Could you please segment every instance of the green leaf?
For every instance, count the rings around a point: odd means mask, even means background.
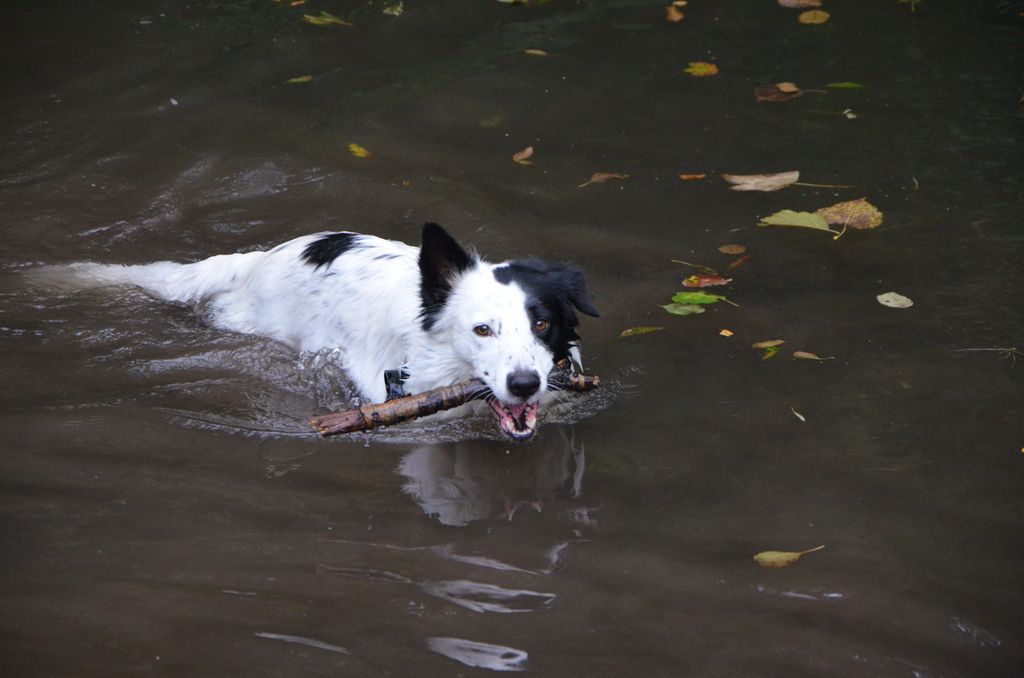
[[[825,231],[833,234],[833,238],[837,238],[842,232],[838,233],[829,228],[829,224],[820,214],[808,212],[798,212],[791,210],[783,210],[774,214],[764,218],[758,223],[758,226],[766,226],[771,225],[778,226],[799,227]]]
[[[700,291],[693,292],[683,291],[677,293],[672,297],[672,301],[679,304],[685,304],[700,305],[711,304],[726,300],[726,296],[712,294]]]
[[[627,329],[621,332],[620,337],[623,338],[643,335],[664,330],[666,328],[659,326],[640,326]]]
[[[825,85],[826,88],[841,89],[855,89],[866,88],[866,86],[862,84],[854,82],[846,81],[839,82],[829,83]]]
[[[691,304],[671,303],[671,304],[660,306],[670,313],[678,315],[687,315],[703,313],[705,310],[704,306]]]

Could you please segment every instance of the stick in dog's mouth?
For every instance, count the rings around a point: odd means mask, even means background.
[[[515,441],[525,441],[531,438],[537,430],[538,403],[505,404],[492,396],[487,399],[488,404],[498,417],[499,428]]]

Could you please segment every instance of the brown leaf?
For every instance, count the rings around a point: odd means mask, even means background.
[[[593,183],[603,183],[615,180],[623,180],[628,179],[630,175],[621,173],[603,172],[598,172],[593,174],[589,180],[579,185],[580,189],[581,188]]]
[[[733,255],[737,255],[742,254],[746,252],[746,247],[742,245],[738,244],[729,244],[718,247],[718,250],[725,254]]]
[[[797,359],[812,360],[818,361],[822,361],[834,359],[834,356],[823,358],[820,357],[816,354],[810,352],[802,351],[793,351],[793,357]]]
[[[804,93],[794,83],[788,82],[764,85],[755,88],[754,92],[757,102],[780,102],[789,100],[802,95]]]
[[[727,269],[733,269],[737,268],[743,264],[751,258],[750,255],[744,254],[736,259],[727,266]]]
[[[822,24],[829,20],[830,16],[828,12],[821,10],[810,10],[800,14],[798,17],[798,21],[803,24]]]
[[[533,163],[529,159],[534,153],[534,147],[529,146],[514,154],[512,158],[517,164],[528,165]]]
[[[551,56],[545,50],[539,49],[529,48],[531,49],[525,49],[524,52],[525,54],[533,56],[546,57]]]
[[[788,8],[798,8],[821,7],[821,0],[778,0],[780,6]]]
[[[883,216],[881,212],[865,199],[860,199],[842,202],[815,211],[831,225],[857,229],[872,229],[878,227],[883,222]]]
[[[799,180],[799,171],[788,171],[779,173],[767,174],[745,175],[721,174],[722,178],[733,185],[729,188],[738,191],[777,191],[790,185]]]
[[[686,174],[688,173],[677,174],[679,178],[686,181],[702,179],[706,177],[706,173],[694,173]]]
[[[732,337],[734,334],[731,330],[727,329],[721,329],[719,333],[721,336],[728,337]]]
[[[669,5],[665,7],[665,17],[666,21],[674,23],[681,22],[684,18],[684,13],[678,9],[678,7],[674,5]]]

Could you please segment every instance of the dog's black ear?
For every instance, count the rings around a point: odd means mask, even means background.
[[[581,312],[592,317],[599,317],[599,313],[590,301],[584,272],[579,268],[570,264],[560,263],[554,266],[550,273],[555,279],[556,286],[573,306]]]
[[[421,276],[421,295],[424,326],[428,330],[451,290],[451,284],[454,278],[473,265],[474,260],[440,225],[433,223],[426,223],[423,229],[422,242],[419,257],[419,265]]]

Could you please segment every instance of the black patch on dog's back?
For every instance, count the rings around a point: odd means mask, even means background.
[[[311,264],[317,269],[323,266],[329,266],[335,259],[356,246],[359,234],[348,232],[340,232],[326,235],[310,243],[305,249],[301,257],[305,262]]]
[[[527,310],[532,322],[543,319],[549,322],[548,328],[537,335],[553,352],[555,361],[569,357],[569,350],[579,338],[576,331],[579,321],[574,309],[591,316],[598,317],[598,312],[590,302],[583,271],[573,265],[532,258],[511,261],[493,270],[494,278],[502,284],[515,283],[527,293]]]

